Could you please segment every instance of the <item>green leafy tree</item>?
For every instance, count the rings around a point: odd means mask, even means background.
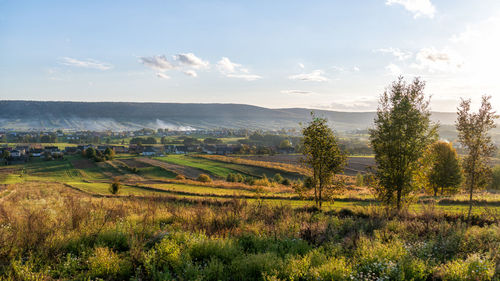
[[[314,190],[314,196],[317,207],[321,208],[325,193],[340,186],[340,182],[335,180],[335,174],[342,173],[346,163],[346,155],[340,148],[332,129],[328,127],[326,118],[317,118],[312,114],[312,120],[307,127],[302,129],[303,139],[303,153],[305,157],[304,161],[313,171],[312,179],[310,184]]]
[[[2,158],[5,159],[9,158],[10,156],[10,152],[7,150],[3,150],[2,154]]]
[[[114,150],[109,147],[107,147],[104,152],[104,156],[106,160],[110,160],[114,159],[115,155],[115,154]]]
[[[92,159],[96,158],[97,154],[96,150],[92,147],[88,147],[85,151],[85,156],[90,159]]]
[[[441,195],[443,195],[445,190],[448,191],[453,191],[458,190],[462,182],[463,178],[458,156],[456,151],[453,147],[451,143],[440,141],[438,141],[431,146],[431,165],[428,177],[429,186],[434,190],[434,196],[437,196],[439,189],[441,189]]]
[[[490,103],[491,96],[483,96],[481,106],[477,113],[471,112],[471,100],[462,100],[458,109],[458,117],[456,123],[456,128],[458,132],[458,139],[467,153],[463,160],[463,167],[466,177],[466,184],[469,195],[469,203],[468,220],[472,210],[473,196],[474,191],[487,185],[491,175],[491,168],[488,162],[490,157],[494,155],[495,147],[489,134],[490,130],[496,127],[494,119],[498,118]]]
[[[433,142],[437,134],[437,127],[431,124],[430,119],[429,100],[425,99],[424,91],[425,83],[418,78],[408,84],[404,81],[403,77],[399,77],[381,97],[375,120],[375,126],[370,131],[370,139],[375,155],[377,166],[376,174],[377,178],[376,192],[380,200],[387,204],[394,204],[399,211],[416,187],[413,183],[413,179],[419,167],[419,160],[428,146]]]
[[[279,145],[279,148],[282,149],[288,149],[292,147],[292,146],[291,142],[287,139],[285,139],[281,141]]]

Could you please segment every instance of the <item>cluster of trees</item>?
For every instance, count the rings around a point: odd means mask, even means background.
[[[463,100],[458,108],[456,126],[459,141],[465,154],[461,162],[451,143],[436,141],[438,126],[430,121],[429,99],[425,98],[424,91],[425,83],[418,78],[407,84],[401,76],[381,97],[374,124],[374,128],[369,131],[371,147],[375,153],[377,168],[373,178],[369,181],[375,189],[379,199],[386,204],[394,205],[399,211],[408,203],[413,192],[422,188],[430,189],[435,195],[457,191],[465,178],[465,186],[469,194],[469,218],[471,213],[474,191],[492,184],[492,170],[488,159],[494,155],[495,147],[488,132],[495,127],[495,121],[498,117],[493,110],[488,96],[483,96],[481,107],[477,113],[471,111],[471,100]],[[342,181],[337,180],[335,175],[342,172],[345,165],[345,152],[340,149],[336,138],[325,119],[317,118],[313,116],[313,120],[303,130],[303,152],[306,157],[305,163],[313,169],[313,176],[305,181],[304,187],[314,189],[314,196],[317,205],[320,209],[324,193],[342,187]],[[357,182],[363,181],[362,177],[358,175]]]
[[[90,147],[85,150],[82,153],[84,157],[94,160],[96,162],[101,162],[114,159],[115,155],[115,151],[108,147],[102,152],[93,148],[94,147]]]

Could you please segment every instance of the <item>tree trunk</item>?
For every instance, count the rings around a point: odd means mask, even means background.
[[[398,188],[397,195],[397,210],[400,211],[401,207],[401,192],[402,194],[401,188]]]
[[[469,207],[467,219],[467,220],[470,224],[471,210],[472,212],[473,192],[475,182],[475,178],[473,174],[472,176],[470,186],[470,188],[469,193],[470,191]]]
[[[321,180],[320,179],[319,192],[319,208],[321,211],[322,203],[322,186],[323,184]]]

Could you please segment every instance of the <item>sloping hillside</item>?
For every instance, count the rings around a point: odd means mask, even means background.
[[[314,111],[317,116],[327,117],[333,127],[339,131],[344,131],[369,128],[374,117],[374,112],[341,112],[301,108],[273,109],[241,104],[192,104],[170,103],[141,103],[119,102],[52,102],[30,101],[0,101],[0,128],[25,129],[33,128],[38,129],[113,130],[124,130],[144,128],[165,128],[181,130],[197,129],[232,128],[267,129],[298,128],[300,123],[307,122],[310,118],[310,112]],[[455,118],[455,113],[436,113],[434,117],[443,124],[451,124]]]

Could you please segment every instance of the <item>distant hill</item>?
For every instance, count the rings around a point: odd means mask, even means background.
[[[310,112],[314,111],[317,116],[326,117],[337,131],[349,131],[359,129],[365,129],[371,126],[375,112],[344,112],[298,108],[271,109],[262,107],[240,104],[200,104],[178,103],[142,103],[120,102],[63,102],[21,101],[0,101],[0,128],[9,129],[63,129],[86,130],[132,130],[142,128],[165,128],[181,130],[195,129],[236,128],[263,129],[268,130],[286,128],[298,128],[300,123],[307,122],[310,118]],[[455,117],[455,113],[445,113],[437,112],[433,114],[433,119],[444,124],[453,124]]]

